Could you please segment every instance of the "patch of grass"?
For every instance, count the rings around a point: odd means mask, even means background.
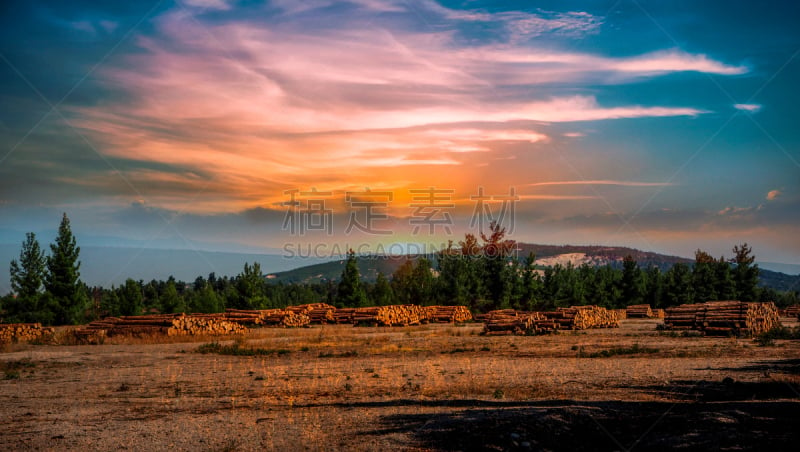
[[[210,342],[212,343],[203,344],[196,349],[196,353],[207,354],[211,353],[215,354],[237,356],[257,356],[282,355],[290,353],[292,351],[285,349],[270,349],[247,347],[239,343],[235,343],[231,345],[223,345],[216,342]]]
[[[339,353],[327,352],[322,352],[317,356],[320,358],[342,358],[353,357],[358,356],[358,352],[354,350]]]
[[[467,348],[457,347],[449,351],[442,351],[441,353],[443,354],[448,353],[453,354],[458,353],[473,352],[476,350],[473,348]]]
[[[20,379],[20,370],[27,370],[30,372],[36,367],[36,363],[25,357],[24,359],[7,361],[0,364],[0,370],[3,370],[5,380],[11,380]]]
[[[652,348],[642,347],[636,343],[629,347],[617,347],[596,352],[586,355],[582,355],[582,351],[579,347],[578,357],[585,356],[589,358],[604,358],[621,355],[646,354],[656,353],[660,350]]]
[[[763,347],[768,346],[775,346],[775,340],[780,340],[778,339],[787,340],[800,339],[800,327],[791,328],[780,326],[763,333],[755,337],[754,340],[756,344]]]
[[[501,389],[496,389],[493,394],[493,398],[498,399],[503,399],[505,395],[503,390]]]

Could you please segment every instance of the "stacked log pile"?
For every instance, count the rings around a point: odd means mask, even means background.
[[[639,305],[632,305],[627,307],[626,312],[627,318],[651,318],[655,316],[649,304],[641,304]]]
[[[473,319],[472,314],[466,306],[429,306],[425,308],[428,321],[440,323],[461,323],[469,321]]]
[[[229,308],[225,312],[224,316],[228,321],[237,323],[241,325],[260,325],[264,323],[261,311],[255,310],[241,310]]]
[[[391,326],[400,326],[417,325],[427,320],[427,313],[425,309],[416,305],[391,305],[387,306],[356,308],[352,314],[352,321],[354,325]]]
[[[287,307],[286,310],[298,314],[304,314],[308,316],[311,323],[320,324],[335,323],[335,314],[336,309],[334,306],[324,303],[312,303],[308,304]]]
[[[54,333],[54,329],[50,327],[44,327],[39,323],[16,323],[14,324],[0,324],[0,344],[16,342],[25,342],[37,339],[45,335],[52,334]]]
[[[660,309],[653,309],[653,317],[663,319],[665,316],[665,311],[666,310],[658,308]]]
[[[799,321],[800,319],[800,305],[794,305],[787,307],[784,312],[785,312],[785,316],[790,317],[796,317]]]
[[[544,313],[546,317],[559,324],[559,329],[568,329],[577,330],[597,328],[615,328],[619,326],[618,316],[613,310],[609,310],[605,308],[591,305],[584,306],[575,306],[568,308],[558,308],[557,311]]]
[[[627,309],[613,309],[617,316],[617,319],[620,320],[627,319]]]
[[[548,319],[541,312],[530,312],[516,311],[512,309],[491,311],[484,316],[484,327],[483,334],[490,335],[513,334],[536,334],[540,332],[538,322],[548,323]]]
[[[189,335],[214,335],[241,334],[246,332],[247,328],[237,323],[226,320],[225,314],[164,314],[156,315],[110,317],[91,323],[82,329],[76,330],[75,335],[79,338],[88,340],[92,336],[105,336],[126,335],[133,336],[156,335],[162,334],[170,336]]]
[[[339,308],[333,313],[334,319],[334,323],[338,324],[349,323],[353,323],[353,318],[357,308]]]
[[[304,312],[300,310],[278,309],[254,310],[246,310],[226,309],[223,319],[243,325],[261,325],[283,327],[305,327],[309,325],[310,321],[310,317]]]
[[[683,305],[667,309],[664,321],[665,328],[671,330],[693,330],[702,332],[705,336],[756,336],[764,332],[780,326],[778,311],[773,303],[749,303],[737,301],[716,301],[703,303]]]
[[[618,315],[615,311],[595,306],[575,306],[568,308],[560,308],[556,311],[544,312],[532,312],[516,311],[512,309],[492,311],[479,317],[484,321],[484,334],[540,334],[553,332],[559,330],[575,330],[595,328],[613,328],[619,326]]]

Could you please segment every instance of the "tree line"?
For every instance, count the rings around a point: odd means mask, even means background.
[[[797,292],[779,293],[772,289],[758,287],[758,270],[751,248],[746,244],[734,247],[733,259],[715,258],[698,249],[693,265],[677,263],[664,273],[656,266],[642,268],[629,256],[623,260],[621,268],[570,264],[538,268],[533,253],[521,260],[514,255],[516,242],[506,239],[504,229],[493,223],[488,234],[466,234],[464,239],[431,256],[409,257],[390,275],[378,274],[374,282],[365,281],[359,273],[357,256],[351,249],[339,280],[314,283],[274,283],[265,278],[258,263],[245,263],[242,272],[232,277],[210,274],[188,283],[170,277],[166,280],[137,281],[129,278],[117,288],[89,287],[80,280],[80,252],[65,213],[55,243],[51,244],[49,255],[45,255],[33,233],[27,234],[18,259],[11,262],[10,271],[13,294],[0,298],[0,319],[4,322],[40,322],[47,325],[76,324],[108,316],[187,312],[214,313],[228,308],[245,309],[267,309],[314,302],[324,302],[340,307],[354,307],[395,304],[444,305],[465,305],[477,313],[493,309],[548,310],[564,306],[591,304],[612,308],[645,303],[657,308],[695,302],[729,299],[748,301],[774,301],[783,306],[797,303]]]

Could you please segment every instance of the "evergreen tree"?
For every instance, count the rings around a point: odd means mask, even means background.
[[[740,301],[755,301],[758,297],[757,289],[759,270],[758,265],[754,264],[755,258],[752,254],[752,248],[745,243],[740,246],[736,246],[732,249],[735,257],[732,260],[736,265],[733,271],[733,279],[737,296]]]
[[[388,280],[382,272],[378,272],[375,284],[371,292],[371,300],[373,305],[378,306],[384,306],[394,304],[394,294],[391,285]]]
[[[731,264],[722,256],[713,264],[714,272],[714,290],[717,300],[732,300],[736,299],[736,288],[733,279]]]
[[[412,304],[423,305],[428,305],[432,304],[433,296],[434,280],[430,262],[426,257],[422,257],[417,260],[412,273],[411,290],[411,300]]]
[[[177,313],[185,310],[185,305],[182,298],[179,296],[174,277],[170,276],[166,283],[163,292],[159,298],[160,304],[160,311],[164,313]]]
[[[444,305],[469,305],[470,299],[470,273],[468,257],[461,254],[459,250],[454,248],[451,240],[447,249],[441,251],[437,256],[437,267],[440,275],[436,279],[436,294],[438,297],[438,303]]]
[[[224,308],[222,301],[215,291],[212,283],[209,281],[204,283],[202,287],[193,291],[190,301],[190,309],[192,312],[207,313],[223,312]]]
[[[488,309],[503,309],[510,308],[511,284],[511,274],[509,266],[509,257],[516,244],[513,240],[505,239],[505,229],[498,223],[493,221],[490,225],[491,234],[487,236],[481,232],[481,237],[484,243],[482,248],[482,252],[487,294],[489,301]]]
[[[141,283],[136,281],[129,277],[125,282],[125,284],[118,289],[119,295],[119,314],[129,316],[142,314],[144,297]]]
[[[532,251],[525,259],[521,274],[521,283],[522,289],[521,302],[523,310],[534,310],[538,309],[541,302],[541,281],[535,267],[536,256]]]
[[[391,284],[395,299],[398,304],[411,304],[412,302],[414,290],[413,289],[413,276],[415,266],[413,260],[408,259],[396,269],[392,276]]]
[[[716,261],[707,253],[699,249],[695,253],[695,263],[692,272],[692,283],[694,291],[694,298],[695,302],[705,302],[719,299],[716,289],[717,284]]]
[[[269,300],[265,297],[264,288],[264,280],[259,262],[254,262],[251,266],[247,261],[244,265],[243,272],[236,277],[236,290],[239,294],[232,305],[239,309],[264,309],[269,308]]]
[[[358,262],[354,251],[350,249],[347,255],[347,260],[338,287],[336,300],[338,306],[351,307],[362,307],[367,305],[367,300],[363,286],[361,282],[358,266]]]
[[[622,306],[642,304],[644,292],[644,281],[641,270],[636,262],[631,255],[627,255],[623,260],[623,265],[622,276],[620,282],[620,290],[622,298]]]
[[[658,266],[652,265],[647,270],[644,277],[645,283],[644,302],[655,308],[663,308],[663,276]]]
[[[101,301],[101,311],[102,313],[101,317],[106,316],[117,316],[122,315],[121,309],[122,303],[118,294],[118,290],[113,287],[109,290],[104,291]]]
[[[688,265],[683,263],[677,263],[672,266],[669,271],[666,272],[665,277],[664,290],[665,306],[672,306],[684,304],[688,304],[693,302],[693,292],[691,284],[691,272]]]
[[[79,257],[80,249],[76,244],[76,240],[71,231],[69,220],[65,212],[62,218],[55,243],[50,245],[51,254],[47,259],[47,272],[45,278],[45,285],[47,292],[51,294],[58,306],[55,320],[57,324],[74,324],[81,320],[83,311],[88,303],[88,296],[83,290],[79,279],[80,275],[80,264]]]
[[[27,233],[20,252],[19,261],[12,260],[10,266],[10,279],[12,290],[16,293],[18,298],[25,300],[32,299],[39,295],[44,281],[45,269],[45,256],[39,245],[34,233]]]

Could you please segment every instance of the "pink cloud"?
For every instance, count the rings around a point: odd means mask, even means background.
[[[511,121],[532,121],[548,123],[607,120],[646,117],[695,116],[706,112],[699,108],[634,105],[605,107],[589,94],[543,98],[498,95],[498,87],[524,85],[526,90],[555,81],[584,81],[593,79],[598,71],[618,74],[620,78],[694,69],[722,74],[733,69],[704,57],[677,53],[620,59],[570,53],[542,52],[511,42],[501,45],[466,48],[458,44],[452,31],[416,31],[382,28],[355,20],[334,29],[305,27],[301,18],[269,26],[244,22],[201,24],[180,9],[160,16],[155,22],[158,34],[136,39],[141,51],[111,62],[97,70],[107,89],[124,95],[108,100],[100,107],[73,107],[71,122],[87,131],[108,156],[207,170],[211,175],[210,191],[228,194],[242,203],[260,202],[265,196],[262,188],[320,180],[331,186],[347,184],[374,185],[390,175],[378,168],[396,168],[391,176],[400,181],[413,181],[430,175],[434,168],[486,164],[471,155],[494,151],[499,143],[547,144],[552,138],[544,131],[523,128]],[[531,33],[558,29],[569,30],[590,29],[597,20],[579,13],[556,16],[507,14],[500,21],[528,20]],[[219,0],[194,1],[196,7],[223,8],[228,4]],[[137,173],[138,183],[175,181],[156,180],[153,174]],[[366,0],[355,3],[372,11],[381,8]],[[399,3],[387,3],[386,12],[405,7]],[[286,14],[304,14],[286,4]],[[452,20],[485,20],[479,15]],[[323,7],[324,1],[306,6]]]

